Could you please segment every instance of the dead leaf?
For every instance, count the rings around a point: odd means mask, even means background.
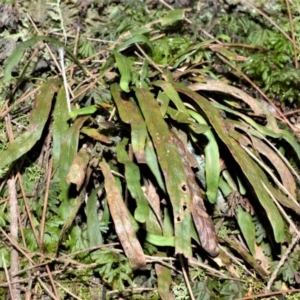
[[[129,261],[130,266],[134,269],[140,268],[146,266],[146,260],[144,255],[143,250],[137,238],[133,227],[129,217],[127,209],[123,200],[119,189],[111,172],[109,165],[105,161],[101,161],[99,165],[101,169],[105,179],[105,189],[108,203],[110,210],[111,215],[114,223],[116,232],[126,255]]]
[[[76,155],[74,159],[69,172],[66,178],[67,183],[72,183],[76,185],[77,192],[78,191],[79,191],[83,183],[86,176],[86,171],[90,156],[86,148],[82,147],[80,150]]]

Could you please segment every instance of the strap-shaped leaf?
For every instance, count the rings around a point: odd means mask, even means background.
[[[105,189],[110,210],[111,214],[115,227],[116,232],[126,255],[132,268],[140,268],[146,266],[146,260],[144,255],[143,250],[137,238],[126,207],[121,195],[120,191],[112,174],[109,165],[103,160],[99,165],[101,168],[105,181]]]
[[[248,155],[234,139],[230,138],[226,123],[221,116],[220,111],[216,108],[205,98],[181,84],[173,83],[176,90],[186,95],[195,101],[206,115],[211,125],[220,139],[221,139],[228,148],[233,157],[241,168],[246,177],[249,181],[253,188],[261,204],[265,210],[272,226],[276,242],[283,242],[285,237],[284,227],[284,223],[280,213],[270,197],[264,188],[262,183],[265,178],[258,177],[260,168]]]
[[[144,195],[141,185],[141,181],[140,172],[138,166],[130,160],[125,148],[128,143],[128,139],[124,138],[122,142],[118,144],[116,148],[117,156],[119,162],[125,165],[125,175],[127,186],[129,190],[131,195],[136,201],[137,207],[135,210],[134,216],[137,221],[142,223],[146,222],[149,212],[149,206],[147,200]]]
[[[220,165],[219,161],[220,157],[219,152],[219,148],[212,131],[209,130],[203,133],[207,139],[207,143],[204,148],[205,160],[205,166],[206,188],[206,193],[208,200],[212,203],[216,202],[219,184],[220,172]],[[189,110],[189,114],[200,124],[208,125],[203,117],[199,114],[193,111]]]
[[[132,148],[136,158],[139,163],[145,163],[146,160],[144,151],[146,138],[148,134],[147,131],[145,122],[142,116],[140,111],[135,102],[128,100],[122,90],[118,84],[113,84],[111,87],[111,92],[114,100],[117,106],[120,117],[122,121],[126,123],[131,125],[131,138]]]
[[[48,36],[36,36],[24,42],[19,43],[15,50],[7,60],[4,71],[4,77],[3,81],[5,82],[9,82],[10,81],[12,76],[11,75],[13,69],[20,61],[23,55],[24,50],[29,47],[33,46],[40,41],[44,41],[49,42],[59,47],[64,49],[73,62],[75,63],[85,72],[84,68],[82,66],[76,56],[74,56],[73,52],[66,47],[63,43],[56,39]]]
[[[168,194],[170,198],[172,205],[174,217],[175,235],[175,249],[176,253],[181,253],[188,257],[191,257],[191,239],[190,235],[191,223],[191,196],[188,189],[187,182],[187,177],[185,173],[177,147],[173,140],[172,136],[166,123],[161,115],[159,106],[153,94],[147,90],[141,89],[136,89],[136,95],[147,126],[148,131],[151,136],[164,177]]]
[[[58,90],[61,83],[60,79],[50,79],[41,86],[40,91],[36,98],[34,107],[31,114],[31,119],[30,123],[26,132],[22,134],[13,141],[8,148],[0,154],[0,168],[3,168],[15,161],[30,150],[33,149],[32,148],[41,137],[43,131],[46,123],[48,120],[52,105],[52,102],[54,95]]]

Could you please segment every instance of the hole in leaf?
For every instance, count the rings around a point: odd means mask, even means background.
[[[187,190],[187,185],[185,183],[181,185],[181,188],[183,192],[186,192]]]

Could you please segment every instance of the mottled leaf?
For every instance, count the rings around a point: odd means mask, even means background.
[[[0,168],[3,168],[15,161],[30,150],[33,149],[32,148],[41,137],[46,123],[48,120],[49,116],[52,106],[52,102],[54,95],[58,90],[62,82],[58,79],[50,79],[42,85],[40,89],[40,93],[36,96],[34,107],[31,113],[31,119],[27,131],[20,135],[11,143],[7,149],[0,154]]]
[[[191,194],[192,200],[191,212],[192,214],[194,223],[202,246],[210,255],[215,256],[218,254],[218,245],[214,225],[211,218],[207,213],[201,193],[201,191],[196,181],[195,175],[192,169],[192,165],[194,164],[194,157],[188,152],[187,147],[181,140],[176,133],[172,130],[173,137],[178,149],[182,162],[183,167],[188,180],[187,183],[188,188]]]
[[[93,190],[87,200],[86,208],[87,226],[87,234],[89,242],[89,247],[91,247],[98,246],[103,244],[103,238],[100,229],[99,219],[97,211],[98,209],[98,198],[97,194],[99,190],[103,188],[103,184],[97,188]]]
[[[68,120],[69,118],[68,109],[68,105],[66,100],[66,96],[64,87],[62,86],[59,91],[57,97],[53,113],[53,156],[54,160],[53,165],[53,169],[56,170],[59,168],[61,152],[62,152],[62,140],[69,128]],[[58,172],[54,175],[57,176]]]
[[[130,91],[129,86],[129,85],[131,81],[131,69],[132,63],[129,58],[115,51],[114,54],[116,61],[117,66],[120,72],[121,78],[120,82],[120,86],[123,91],[128,92]]]
[[[173,282],[172,278],[171,269],[167,267],[163,266],[159,264],[155,264],[155,272],[156,270],[158,288],[158,292],[162,300],[174,300],[174,296],[171,292],[170,289],[171,285]],[[166,253],[159,253],[158,256],[166,257]]]
[[[76,119],[73,125],[68,130],[65,134],[62,140],[61,149],[60,163],[58,171],[58,175],[61,192],[60,193],[60,199],[63,201],[68,201],[69,199],[68,191],[70,186],[71,185],[67,184],[66,178],[78,149],[79,137],[80,130],[85,121],[88,119],[88,115],[84,117],[80,117]]]
[[[174,83],[174,87],[180,92],[186,95],[195,101],[206,115],[211,125],[220,139],[221,139],[228,148],[230,152],[241,168],[246,177],[249,181],[253,188],[261,204],[265,210],[272,226],[276,242],[283,242],[285,237],[284,227],[284,223],[280,213],[270,197],[263,187],[262,180],[257,174],[259,174],[257,170],[260,169],[257,165],[248,155],[236,141],[229,137],[229,133],[226,124],[221,115],[219,110],[214,107],[209,101],[200,95],[186,87],[180,84]]]
[[[148,135],[145,123],[140,111],[135,102],[128,100],[125,95],[120,88],[118,84],[112,84],[111,87],[111,92],[114,100],[117,106],[120,117],[122,121],[126,123],[131,125],[131,138],[132,148],[136,158],[139,163],[145,163],[146,161],[145,154],[144,149],[145,151],[145,142]]]
[[[205,166],[206,188],[206,193],[208,200],[212,203],[216,202],[218,190],[220,174],[220,162],[219,164],[220,157],[219,152],[219,148],[213,133],[211,130],[210,130],[203,133],[207,139],[207,143],[204,148],[205,160]],[[199,114],[193,111],[189,110],[189,114],[200,124],[208,125],[203,117]]]
[[[238,116],[260,133],[260,134],[265,135],[270,137],[282,139],[282,138],[288,142],[297,154],[299,161],[300,159],[300,145],[295,138],[292,133],[291,133],[287,130],[282,130],[284,129],[279,130],[277,126],[274,126],[277,131],[275,131],[266,126],[258,124],[252,119],[241,113],[235,110],[223,105],[219,103],[214,102],[213,105],[215,107],[230,113],[234,115]],[[256,136],[254,132],[250,132],[255,136]],[[273,116],[271,119],[273,120]],[[251,128],[248,129],[251,130]]]
[[[125,149],[128,143],[128,139],[124,138],[122,142],[118,144],[116,148],[117,158],[119,162],[125,165],[125,177],[127,185],[131,195],[136,201],[137,208],[135,209],[134,216],[137,221],[142,223],[146,222],[149,212],[149,207],[148,202],[144,195],[141,185],[141,178],[139,169],[137,165],[132,162],[129,157]]]
[[[166,123],[161,115],[159,106],[154,97],[154,95],[147,90],[141,89],[136,89],[136,95],[142,112],[145,119],[148,131],[152,139],[157,155],[159,163],[163,173],[168,194],[170,198],[172,205],[174,217],[175,237],[175,252],[184,254],[185,256],[190,257],[191,255],[191,239],[190,235],[191,219],[191,204],[192,200],[188,190],[187,182],[187,178],[183,168],[180,156],[177,147],[174,143],[173,138]]]
[[[237,221],[242,233],[245,240],[252,255],[255,256],[255,225],[249,212],[245,211],[241,206],[237,206],[236,213]]]
[[[4,71],[4,77],[3,81],[5,82],[9,82],[10,81],[12,76],[11,75],[13,69],[20,61],[23,55],[24,50],[29,47],[33,46],[40,41],[46,41],[51,43],[59,47],[64,49],[73,62],[75,63],[85,72],[84,68],[83,68],[78,59],[74,56],[73,52],[66,47],[64,43],[61,42],[57,39],[47,36],[36,36],[24,42],[19,43],[15,50],[14,51],[7,60],[6,63]]]

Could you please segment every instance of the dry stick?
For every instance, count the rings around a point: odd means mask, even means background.
[[[282,33],[285,38],[289,40],[292,44],[294,44],[293,41],[274,21],[263,12],[254,5],[249,2],[245,0],[241,0],[241,2],[242,2],[249,6],[253,9],[255,10],[266,19],[278,30]],[[295,45],[298,50],[299,50],[299,47],[296,45]]]
[[[44,273],[42,273],[37,276],[34,277],[36,278],[40,278],[49,277],[48,273],[42,272]],[[57,271],[51,271],[52,275],[59,275],[64,272],[66,271],[64,270],[59,270]],[[25,279],[21,279],[17,282],[20,283],[25,283],[31,280],[32,282],[32,279],[24,278]],[[2,288],[4,287],[8,287],[8,283],[1,283],[0,286]],[[72,270],[70,271],[74,272],[74,270]]]
[[[61,70],[59,64],[56,59],[52,51],[46,42],[45,45],[49,53],[49,54],[54,62],[59,71],[61,72]],[[27,14],[27,16],[31,23],[34,28],[39,35],[41,35],[41,33],[37,27],[36,26],[34,22],[29,14]]]
[[[59,72],[63,74],[63,72],[60,67],[60,66],[55,57],[52,51],[47,43],[45,43],[45,45],[49,53],[49,54],[54,62],[56,66],[59,71]],[[40,31],[39,31],[34,22],[28,13],[27,16],[35,29],[38,34],[41,35]],[[74,96],[70,87],[68,85],[68,90],[72,96],[73,98]]]
[[[270,169],[270,168],[266,166],[266,164],[259,159],[258,159],[246,146],[242,145],[241,146],[248,154],[254,160],[267,172],[277,185],[287,196],[289,196],[296,206],[300,207],[300,205],[297,201],[291,194],[283,184],[278,180],[274,174]]]
[[[2,255],[2,260],[3,266],[7,280],[7,286],[8,284],[10,294],[12,299],[13,299],[12,296],[13,296],[12,287],[10,280],[9,272],[8,272],[4,256],[3,252]]]
[[[10,232],[12,237],[17,241],[18,239],[18,208],[16,188],[15,184],[15,180],[13,177],[7,181],[10,209],[9,215],[10,223]],[[12,278],[11,281],[11,299],[16,300],[21,299],[21,294],[19,289],[19,285],[14,282],[18,281],[18,277],[14,275],[18,272],[19,268],[19,255],[17,250],[13,248],[12,249],[11,251],[10,274]]]
[[[188,276],[186,270],[186,268],[185,268],[182,256],[182,254],[177,255],[179,256],[179,260],[181,265],[183,276],[185,280],[186,285],[188,289],[190,297],[191,300],[195,300],[195,298],[192,291]]]
[[[0,120],[6,116],[9,112],[21,103],[27,99],[27,98],[36,93],[39,91],[39,88],[37,88],[29,92],[18,99],[18,100],[5,110],[0,113]],[[9,99],[5,101],[4,107],[8,105]]]
[[[270,291],[271,289],[271,287],[276,278],[278,273],[279,273],[280,269],[288,258],[288,257],[296,244],[299,240],[299,236],[297,234],[293,239],[291,244],[289,246],[285,253],[282,256],[276,267],[273,272],[268,282],[266,289],[266,291]]]
[[[295,69],[298,69],[298,65],[297,52],[297,46],[295,38],[295,34],[294,30],[293,21],[291,13],[290,5],[288,0],[286,0],[286,5],[288,13],[290,25],[292,37],[293,46],[294,50],[294,59]]]
[[[53,156],[50,160],[47,179],[46,185],[46,189],[44,198],[43,209],[41,224],[41,228],[39,245],[40,251],[43,252],[43,245],[45,226],[46,216],[48,204],[48,201],[50,186],[52,172],[53,160]],[[49,267],[49,265],[46,265],[46,270],[48,274],[53,290],[57,299],[60,299],[59,295],[57,290],[51,273]]]
[[[77,53],[77,50],[79,38],[80,27],[78,26],[76,29],[76,34],[74,46],[73,53],[75,57]],[[74,70],[75,65],[73,61],[70,68],[70,77],[68,78],[72,79],[73,78]]]
[[[48,205],[48,201],[50,186],[52,172],[53,160],[53,156],[50,160],[48,173],[46,185],[46,189],[44,197],[43,210],[41,222],[40,236],[39,243],[39,248],[42,253],[44,236],[46,217],[47,209]]]
[[[66,98],[68,110],[68,112],[71,112],[71,107],[69,91],[68,81],[67,80],[65,67],[64,62],[64,50],[63,48],[59,48],[58,50],[60,58],[61,70],[65,91]]]
[[[163,74],[163,70],[156,64],[155,63],[144,51],[137,43],[135,45],[144,56],[149,62],[152,66],[162,74]]]
[[[245,265],[244,265],[228,251],[227,252],[226,248],[220,245],[219,244],[220,249],[224,251],[229,258],[234,262],[248,274],[254,278],[256,277],[256,275],[250,272]]]
[[[78,300],[82,300],[83,299],[77,296],[62,285],[57,281],[55,283],[63,290],[68,294],[74,298]]]
[[[286,165],[296,178],[297,178],[298,182],[299,184],[300,182],[300,177],[299,175],[291,165],[289,162],[279,150],[263,135],[258,131],[253,128],[253,129],[256,133],[258,135],[273,149]],[[298,206],[298,202],[296,200],[297,204]]]
[[[274,292],[266,293],[255,295],[248,296],[236,299],[234,300],[252,300],[258,298],[262,298],[266,299],[266,297],[271,297],[271,296],[287,294],[288,293],[296,293],[300,292],[300,289],[295,289],[291,290],[283,290]],[[271,298],[267,298],[269,299]]]
[[[55,283],[53,279],[53,277],[50,270],[49,265],[44,266],[46,267],[46,270],[51,283],[51,285],[53,289],[56,299],[56,300],[60,300],[60,297],[57,290]]]
[[[262,182],[263,186],[276,205],[279,210],[285,219],[289,224],[296,234],[298,239],[296,242],[294,237],[292,244],[294,244],[298,241],[300,237],[300,233],[297,229],[296,225],[291,220],[286,213],[275,197],[273,195],[271,192],[264,183],[265,182]],[[276,267],[276,273],[275,270],[274,270],[271,277],[268,282],[267,288],[265,289],[270,290],[271,287],[279,271],[280,267],[277,269]],[[283,265],[286,260],[287,260],[288,256],[285,252],[285,255],[283,255],[279,263],[281,264],[279,265]],[[291,251],[290,247],[289,246],[288,250]]]
[[[18,180],[20,185],[22,195],[25,207],[26,212],[28,217],[31,228],[32,231],[35,238],[37,244],[39,244],[39,240],[38,235],[36,231],[34,223],[31,215],[31,211],[28,203],[25,191],[23,185],[22,177],[20,173],[18,173],[17,176],[18,176]]]
[[[18,215],[19,217],[18,208],[18,204],[16,188],[15,183],[15,179],[13,176],[7,180],[9,205],[10,207],[9,213],[10,227],[10,232],[13,239],[18,240]],[[18,281],[18,276],[15,275],[18,273],[19,263],[19,256],[18,251],[13,247],[11,251],[10,274],[12,279],[11,282],[11,287],[10,291],[12,300],[17,300],[21,299],[21,294],[19,289],[19,285],[15,282]],[[14,140],[13,132],[10,120],[9,114],[6,118],[6,127],[9,141],[11,144]]]
[[[276,106],[270,98],[255,84],[252,80],[236,67],[226,59],[222,56],[217,53],[216,54],[221,60],[227,64],[237,72],[255,89],[259,92],[276,111],[281,118],[289,125],[292,130],[293,130],[294,127],[285,116]]]
[[[10,115],[9,115],[5,118],[6,124],[7,134],[10,142],[12,142],[14,139],[12,128],[10,121]],[[21,234],[23,242],[24,244],[25,242],[25,238],[22,225],[20,213],[15,213],[14,216],[14,220],[17,216],[16,225],[17,226],[18,226],[18,222],[19,220]],[[15,278],[13,281],[16,285],[18,281],[18,270],[16,270],[14,276],[15,274]],[[12,251],[16,251],[15,258],[17,266],[18,266],[18,257],[17,259],[18,254],[17,250],[14,248],[13,247]],[[16,237],[14,233],[13,237],[17,239],[15,240],[18,240],[18,233]],[[20,172],[18,172],[17,175],[17,177],[21,177]],[[17,206],[17,196],[15,191],[16,203]],[[11,259],[13,259],[13,253],[11,256]]]
[[[31,258],[20,246],[15,240],[8,235],[7,234],[0,226],[0,230],[2,234],[6,237],[15,248],[25,256],[30,263],[34,264],[34,262]],[[37,279],[43,288],[46,290],[50,297],[51,297],[55,300],[57,300],[54,294],[52,293],[41,279],[37,277]]]
[[[107,247],[116,246],[121,245],[118,243],[112,243],[110,244],[96,246],[81,250],[65,255],[59,257],[54,259],[55,258],[52,258],[45,262],[38,264],[36,264],[23,270],[19,271],[18,275],[19,275],[30,270],[44,266],[54,261],[54,260],[60,262],[64,263],[69,257],[86,252],[92,251],[100,249]],[[33,253],[35,254],[45,258],[45,256],[41,253]],[[83,265],[86,266],[90,266],[95,264],[91,264],[89,265]],[[119,251],[114,250],[117,252]],[[121,249],[120,252],[122,253]],[[47,255],[46,258],[48,258]]]

